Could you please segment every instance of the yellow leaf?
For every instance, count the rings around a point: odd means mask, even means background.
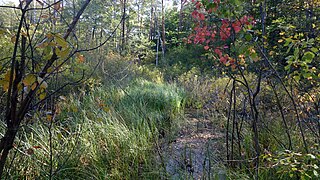
[[[53,117],[51,114],[47,114],[46,117],[47,121],[50,121],[48,122],[52,121],[52,117]]]
[[[50,39],[54,37],[55,36],[51,33],[49,33],[46,35],[48,39]]]
[[[4,79],[4,81],[7,81],[9,85],[10,80],[11,70],[10,70],[6,72]],[[13,81],[15,78],[15,71],[13,74]]]
[[[10,70],[6,72],[8,73],[5,74],[4,80],[9,81],[10,81],[10,75],[11,71]]]
[[[11,38],[11,42],[14,43],[16,42],[16,36],[14,34]]]
[[[32,90],[35,90],[37,86],[37,83],[34,83],[31,87]]]
[[[46,89],[48,86],[48,84],[44,81],[43,81],[40,86],[40,88]]]
[[[55,49],[55,53],[59,58],[61,53],[61,52],[62,51],[58,48]]]
[[[54,42],[50,42],[49,41],[48,46],[55,47],[58,45]]]
[[[280,43],[283,42],[283,39],[281,39],[277,41]]]
[[[22,31],[21,34],[22,36],[27,37],[28,36],[26,32],[24,31]]]
[[[39,43],[36,47],[40,48],[44,48],[48,46],[48,42],[44,41],[44,42]]]
[[[102,109],[106,112],[109,112],[110,110],[110,108],[106,107],[105,107]]]
[[[36,80],[36,76],[32,74],[29,74],[24,78],[23,83],[26,87],[27,86],[32,85]]]
[[[270,51],[269,54],[270,55],[272,56],[275,52],[274,51]]]
[[[39,96],[40,101],[41,100],[45,99],[46,95],[45,91],[44,93],[43,91]]]
[[[73,112],[78,112],[78,110],[76,106],[75,105],[71,106],[72,113]]]
[[[285,34],[285,32],[281,32],[278,34],[283,35]]]
[[[3,88],[4,91],[8,92],[9,84],[9,82],[4,80],[0,80],[0,84]]]

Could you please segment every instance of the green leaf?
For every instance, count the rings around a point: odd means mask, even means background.
[[[298,82],[300,81],[300,77],[301,76],[297,75],[292,77]]]
[[[246,33],[245,38],[247,41],[251,41],[252,39],[252,35],[251,34],[247,34]]]
[[[6,31],[2,29],[0,29],[0,35],[5,34]]]
[[[57,48],[56,51],[57,56],[61,58],[67,58],[70,52],[70,48],[63,49],[61,50]]]
[[[51,59],[52,55],[53,54],[48,54],[42,58],[45,60],[47,60]]]
[[[293,43],[291,43],[288,48],[286,52],[287,53],[289,53],[292,47],[293,47]]]
[[[258,54],[256,53],[252,53],[250,56],[252,60],[256,62],[257,61],[259,60]]]
[[[68,47],[68,43],[64,40],[66,39],[64,39],[60,36],[59,35],[55,35],[55,40],[59,46],[64,47],[62,48],[67,48]]]
[[[288,65],[284,67],[286,71],[290,70],[290,67],[292,66]]]
[[[292,39],[290,38],[286,38],[285,41],[286,39],[286,44],[285,42],[284,46],[287,46],[291,43],[292,45],[291,41],[292,43]]]
[[[317,53],[318,51],[318,49],[314,47],[312,47],[311,50],[312,52]]]
[[[299,48],[295,48],[294,52],[294,56],[296,60],[297,59],[299,55]]]
[[[311,63],[313,59],[315,56],[316,55],[312,52],[308,51],[309,52],[305,52],[302,58],[302,60],[306,62],[307,63]]]
[[[313,170],[314,175],[317,177],[319,176],[318,172],[315,170]]]
[[[312,75],[311,73],[303,72],[302,74],[304,78],[308,78],[313,76]]]

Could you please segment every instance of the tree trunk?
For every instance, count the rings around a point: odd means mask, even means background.
[[[165,19],[164,4],[164,0],[162,0],[162,52],[164,56],[165,52],[165,48],[166,50],[165,41],[166,43],[165,38]]]
[[[123,15],[122,19],[123,17],[122,24],[122,28],[121,43],[121,51],[123,51],[125,46],[126,40],[125,36],[126,34],[126,19],[125,21],[126,17],[126,0],[123,0],[123,5],[122,3],[123,7]]]
[[[149,33],[149,41],[153,40],[153,33],[154,29],[153,31],[154,27],[154,5],[152,0],[151,4],[150,17],[150,21],[149,26],[150,24]]]

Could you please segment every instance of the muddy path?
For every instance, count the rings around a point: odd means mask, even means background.
[[[177,134],[170,143],[168,143],[163,147],[164,153],[164,159],[166,163],[166,172],[170,180],[171,179],[224,179],[223,160],[225,157],[225,152],[224,148],[225,136],[222,129],[222,125],[218,124],[215,118],[220,118],[209,111],[187,109],[185,116],[185,120]]]

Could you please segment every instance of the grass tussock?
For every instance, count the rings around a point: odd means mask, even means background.
[[[8,170],[8,175],[13,178],[20,178],[24,177],[32,179],[53,177],[55,179],[63,179],[72,177],[74,179],[143,179],[158,178],[160,166],[156,159],[155,142],[164,134],[163,129],[169,129],[177,124],[178,115],[183,111],[185,94],[183,90],[173,85],[159,84],[144,80],[136,80],[124,89],[99,87],[86,94],[75,94],[65,97],[61,97],[56,109],[57,115],[53,117],[43,114],[37,114],[29,119],[30,123],[22,128],[15,149],[17,154],[14,162]],[[16,156],[12,152],[11,157]]]

